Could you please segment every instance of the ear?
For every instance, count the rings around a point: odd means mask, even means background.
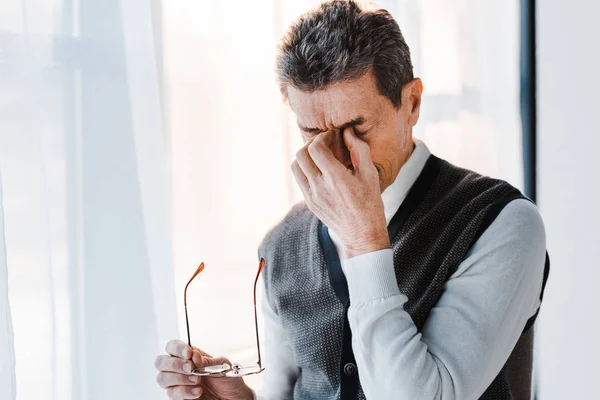
[[[420,113],[421,99],[423,90],[423,86],[422,82],[420,78],[415,78],[404,87],[403,92],[403,107],[407,107],[408,117],[408,121],[411,126],[415,126],[418,121]]]

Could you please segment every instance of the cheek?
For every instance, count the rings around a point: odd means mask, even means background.
[[[374,133],[373,135],[364,139],[370,147],[371,157],[374,163],[382,164],[385,160],[389,158],[390,154],[393,154],[395,145],[388,137]]]
[[[385,147],[380,144],[382,143],[377,142],[369,143],[370,151],[372,161],[376,168],[381,175],[383,169],[385,168],[388,163],[386,160],[388,159],[389,155]]]
[[[397,158],[397,150],[398,144],[388,140],[373,140],[368,142],[370,148],[372,161],[376,168],[381,179],[388,181],[394,173],[395,165],[395,161]]]

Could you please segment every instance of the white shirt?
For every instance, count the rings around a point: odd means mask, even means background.
[[[444,292],[430,314],[420,333],[403,307],[408,299],[399,289],[395,278],[392,249],[380,250],[340,261],[348,283],[351,305],[348,314],[352,334],[352,344],[363,391],[368,399],[429,399],[459,400],[478,399],[501,370],[517,342],[527,321],[539,308],[546,249],[544,226],[536,206],[524,199],[517,199],[507,205],[469,251],[457,270],[445,284]],[[283,325],[265,297],[262,302],[265,345],[263,384],[257,398],[273,400],[292,399],[294,385],[299,372]],[[388,224],[420,174],[431,152],[422,141],[415,139],[416,147],[392,184],[382,194],[386,219]],[[343,254],[339,237],[330,229],[330,235],[338,253]]]

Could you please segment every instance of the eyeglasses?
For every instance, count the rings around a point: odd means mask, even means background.
[[[265,263],[264,258],[261,258],[254,284],[254,310],[256,337],[256,341],[258,353],[258,357],[257,366],[243,366],[239,364],[234,364],[230,365],[226,363],[221,365],[207,366],[194,369],[191,373],[192,375],[201,376],[232,377],[230,378],[241,377],[261,373],[264,369],[262,366],[260,348],[256,301],[256,288],[259,277]],[[187,306],[187,289],[191,282],[203,271],[205,266],[203,261],[190,279],[186,285],[184,291],[184,299],[185,311],[188,345],[191,347],[190,333]]]

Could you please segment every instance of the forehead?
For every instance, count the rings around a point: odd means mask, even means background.
[[[290,104],[296,115],[298,124],[302,126],[329,129],[340,126],[360,116],[368,120],[378,115],[384,110],[387,98],[381,95],[377,89],[374,78],[370,72],[357,79],[329,85],[324,89],[311,92],[305,92],[290,86],[288,88],[288,96]]]

